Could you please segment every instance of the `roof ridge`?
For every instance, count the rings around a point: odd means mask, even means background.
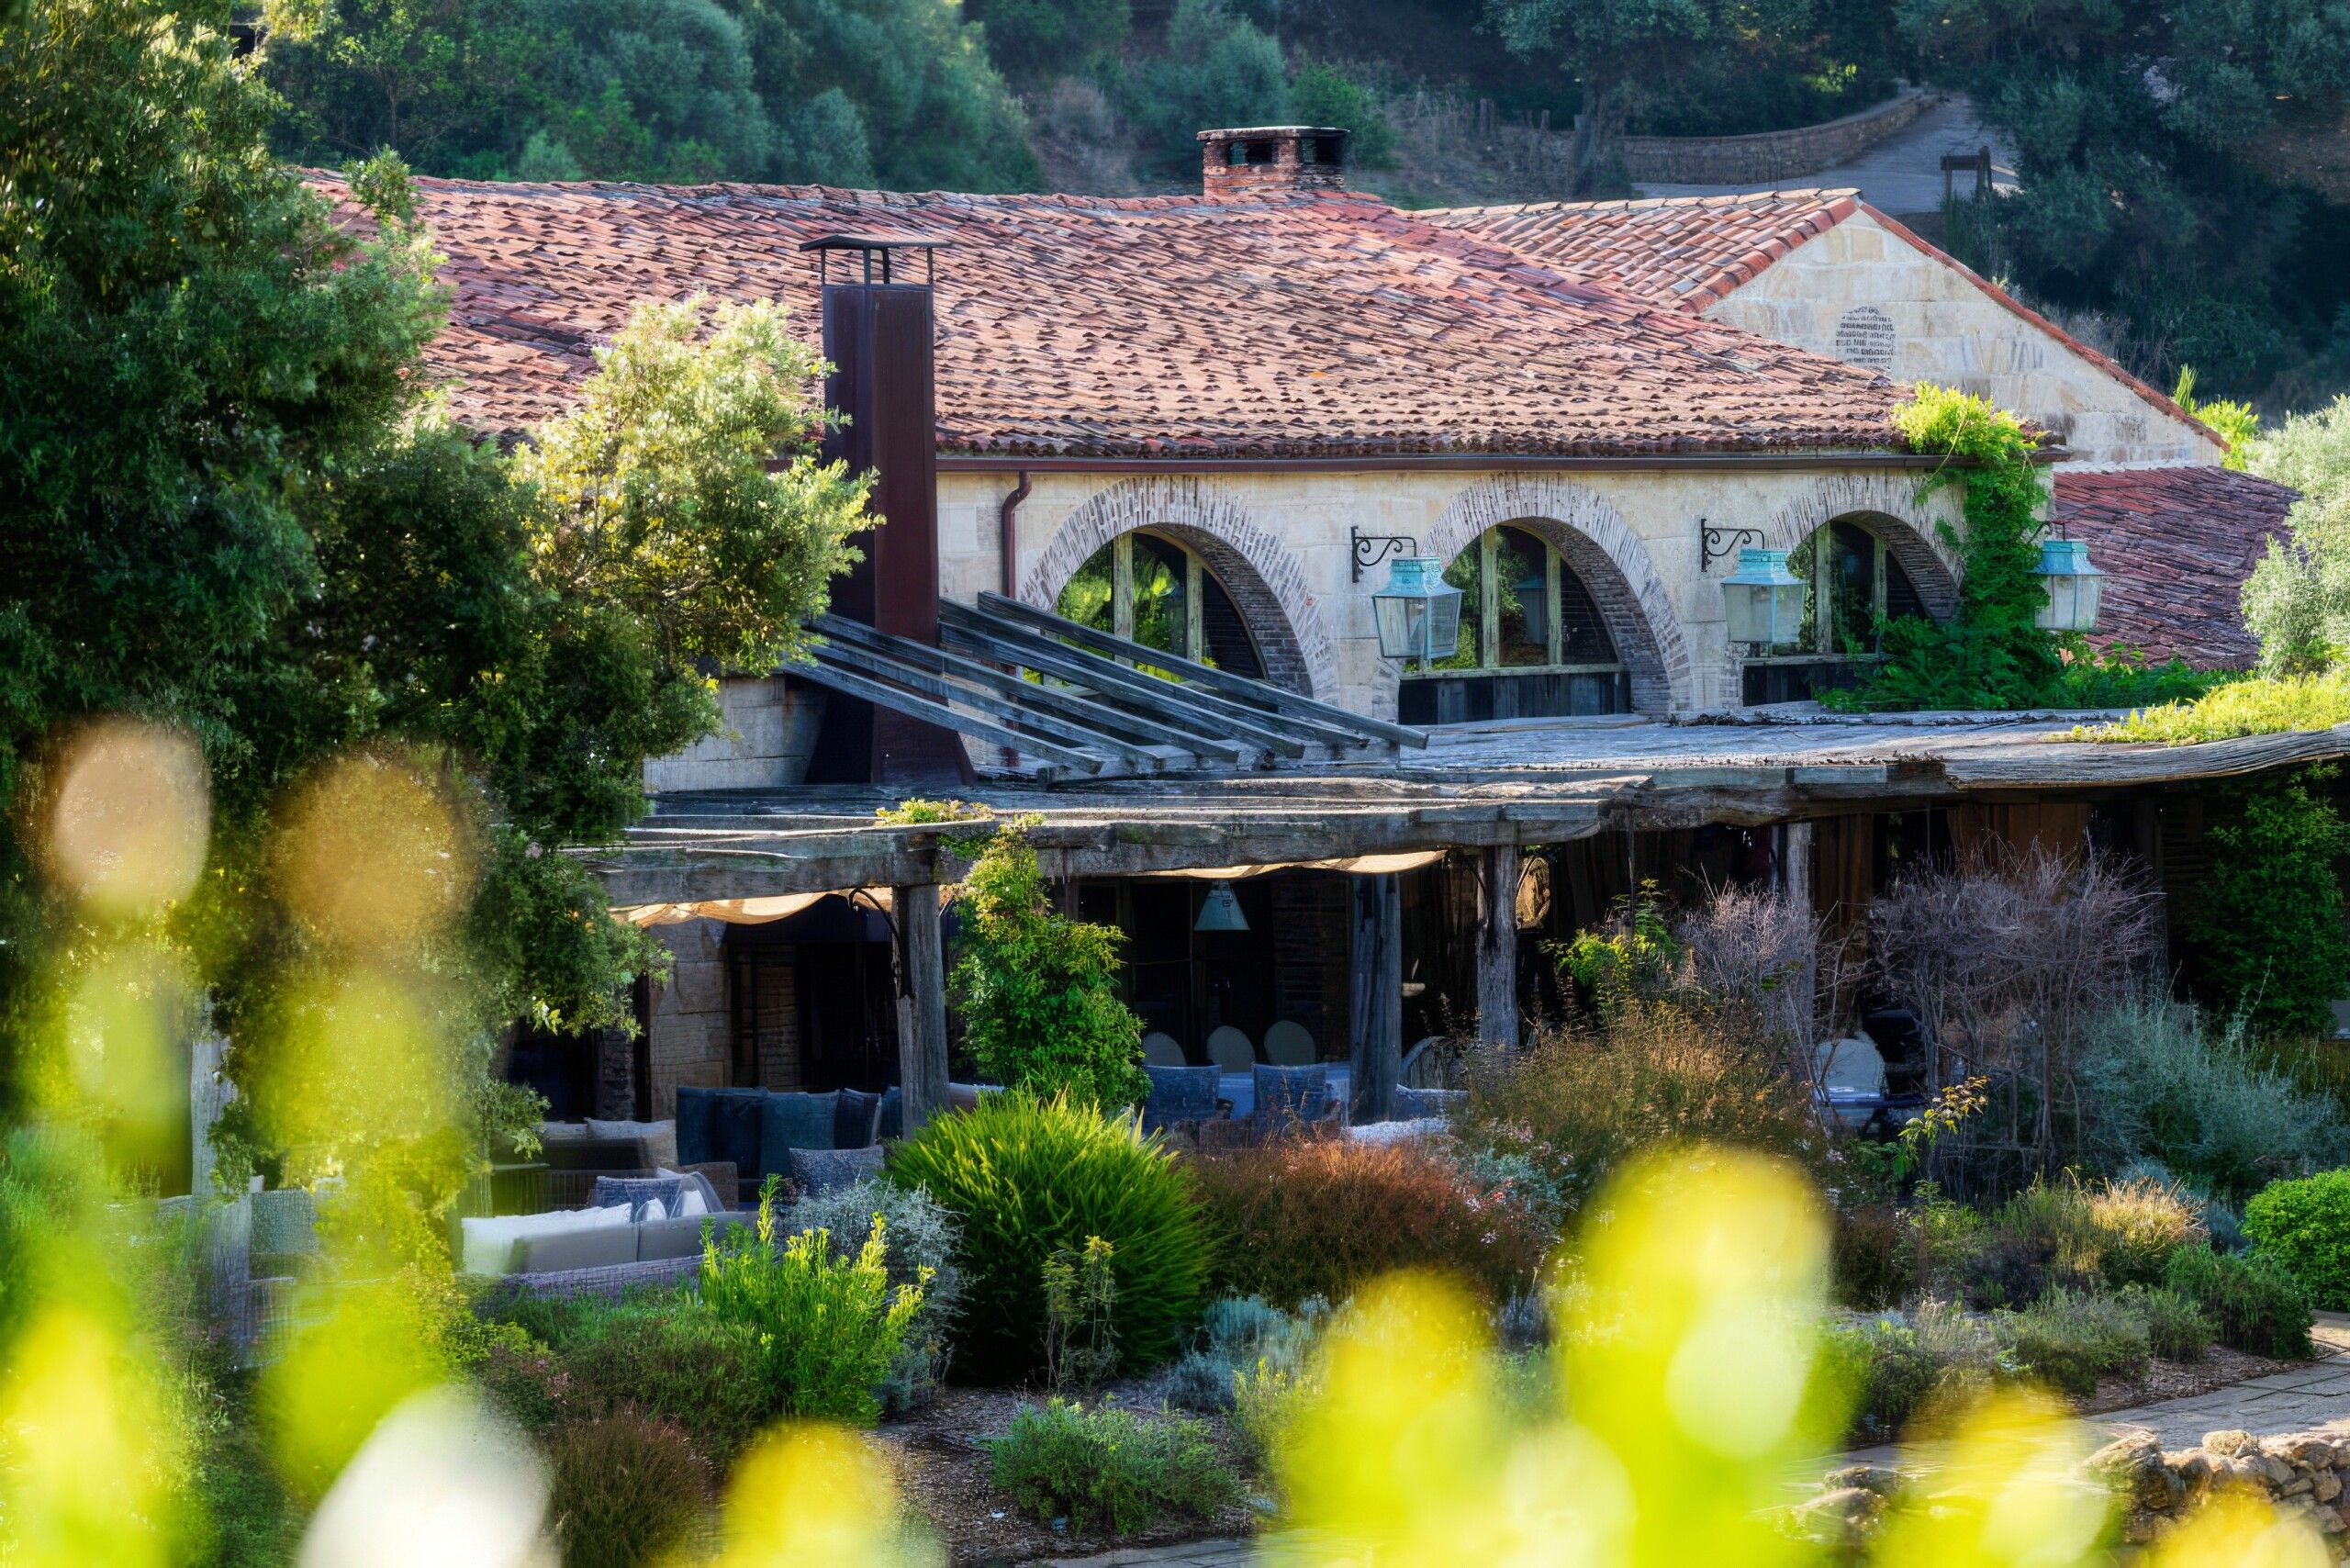
[[[1672,207],[1740,207],[1797,202],[1798,198],[1809,198],[1823,206],[1831,206],[1841,199],[1859,196],[1859,187],[1802,186],[1751,192],[1711,193],[1670,196],[1610,197],[1582,200],[1555,200],[1407,209],[1410,216],[1438,220],[1455,219],[1465,222],[1482,216],[1579,212],[1614,212]]]

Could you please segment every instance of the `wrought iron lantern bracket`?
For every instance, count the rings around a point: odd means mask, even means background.
[[[1394,556],[1410,556],[1418,554],[1417,540],[1412,536],[1395,535],[1392,536],[1365,534],[1350,525],[1349,535],[1351,547],[1350,581],[1360,583],[1365,570]]]
[[[1699,521],[1701,532],[1701,576],[1708,569],[1713,560],[1731,558],[1743,544],[1760,548],[1765,541],[1762,530],[1751,527],[1726,528],[1709,525],[1702,517]]]

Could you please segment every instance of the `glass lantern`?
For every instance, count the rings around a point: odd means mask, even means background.
[[[2035,624],[2045,631],[2087,633],[2093,630],[2097,622],[2105,574],[2089,561],[2085,543],[2055,538],[2042,542],[2041,557],[2034,570],[2047,594],[2047,602],[2035,614]]]
[[[1230,881],[1219,879],[1214,881],[1203,902],[1193,929],[1202,933],[1247,933],[1249,927]]]
[[[1794,644],[1799,640],[1807,584],[1789,569],[1787,551],[1741,548],[1737,570],[1723,580],[1729,642],[1767,647]]]
[[[1457,652],[1463,592],[1443,581],[1443,561],[1434,557],[1400,556],[1392,561],[1387,586],[1371,595],[1381,654],[1390,659],[1419,661],[1423,666],[1452,656]]]

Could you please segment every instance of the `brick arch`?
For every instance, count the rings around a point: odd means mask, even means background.
[[[1956,608],[1960,567],[1956,556],[1941,542],[1930,509],[1914,476],[1906,474],[1849,473],[1829,476],[1775,512],[1764,529],[1767,548],[1792,551],[1820,527],[1840,519],[1863,522],[1886,542],[1888,554],[1902,566],[1930,614],[1945,620]]]
[[[1146,528],[1178,541],[1196,553],[1223,587],[1248,624],[1270,681],[1292,690],[1328,700],[1337,687],[1336,646],[1295,556],[1273,535],[1255,523],[1237,496],[1221,487],[1190,476],[1148,476],[1121,481],[1090,496],[1063,521],[1023,582],[1023,600],[1049,611],[1071,577],[1094,553],[1120,534]]]
[[[1488,529],[1504,523],[1522,526],[1548,539],[1591,595],[1628,671],[1633,708],[1639,712],[1666,712],[1694,707],[1690,655],[1666,587],[1637,535],[1612,505],[1595,492],[1553,476],[1517,473],[1483,478],[1452,498],[1422,543],[1425,554],[1449,562]],[[1384,684],[1391,689],[1401,678],[1392,665],[1384,666]]]

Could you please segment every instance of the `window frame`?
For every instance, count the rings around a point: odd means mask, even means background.
[[[1137,537],[1146,535],[1152,543],[1176,552],[1184,563],[1182,590],[1184,612],[1181,647],[1157,651],[1194,662],[1207,662],[1204,581],[1214,580],[1219,592],[1239,611],[1241,603],[1208,566],[1199,553],[1180,538],[1146,527],[1121,531],[1107,543],[1112,552],[1111,632],[1120,638],[1136,642],[1135,591],[1135,547]],[[1264,647],[1255,629],[1248,624],[1245,610],[1238,614],[1239,626],[1260,670],[1266,667]],[[1060,595],[1056,595],[1054,609],[1059,614]]]
[[[1625,673],[1628,667],[1620,652],[1614,661],[1564,661],[1564,629],[1561,610],[1564,577],[1572,570],[1553,541],[1536,530],[1515,523],[1496,523],[1478,535],[1478,603],[1474,608],[1477,636],[1476,665],[1464,666],[1441,666],[1402,672],[1405,680],[1472,678],[1546,674],[1582,675]],[[1500,588],[1497,566],[1505,528],[1526,536],[1541,546],[1544,582],[1546,642],[1545,659],[1539,664],[1505,665],[1501,663]],[[1606,628],[1610,643],[1617,641],[1613,628]]]

